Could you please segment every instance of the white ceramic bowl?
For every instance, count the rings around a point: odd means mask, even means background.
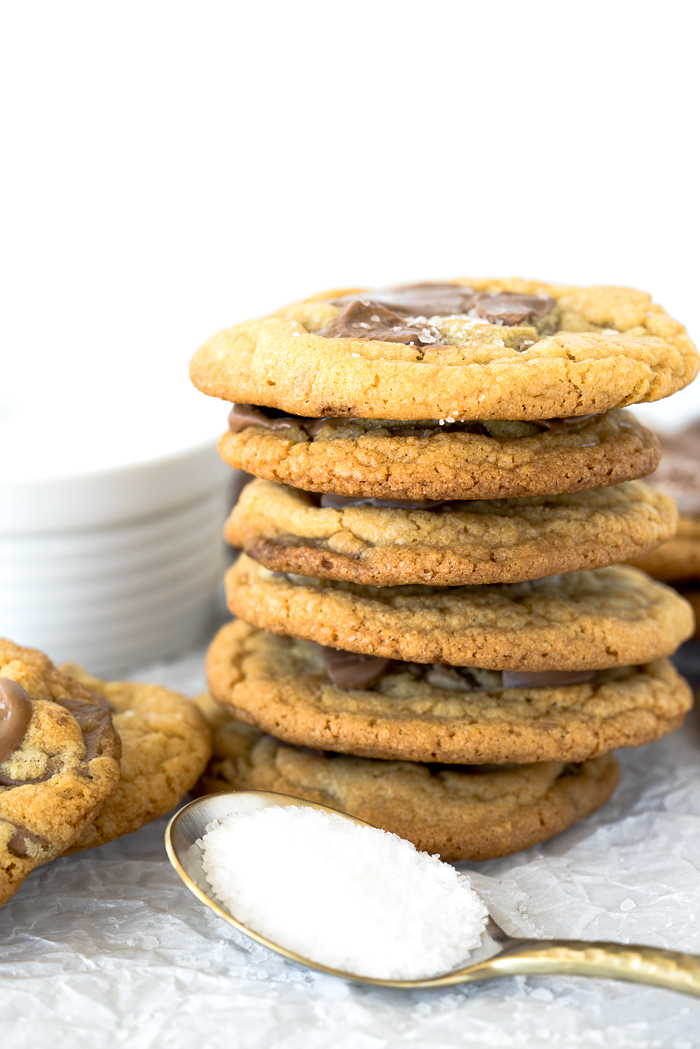
[[[165,454],[98,469],[60,471],[55,462],[43,477],[39,468],[0,474],[0,634],[22,645],[40,648],[56,662],[75,660],[97,674],[117,674],[133,666],[175,654],[200,641],[213,622],[220,600],[224,550],[221,535],[232,472],[218,459],[212,424],[208,424],[209,436]]]

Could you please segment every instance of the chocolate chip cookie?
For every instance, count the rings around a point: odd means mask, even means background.
[[[616,760],[609,754],[579,764],[551,762],[514,766],[455,766],[365,759],[286,745],[232,718],[222,718],[217,705],[207,696],[199,702],[214,726],[214,756],[194,793],[199,795],[234,789],[266,790],[284,793],[336,808],[410,840],[420,849],[440,854],[444,861],[481,860],[507,855],[552,837],[576,821],[588,815],[608,799],[618,779]]]
[[[613,411],[577,419],[551,419],[535,422],[493,420],[460,422],[428,418],[409,423],[386,419],[303,419],[238,404],[229,415],[229,431],[219,440],[219,455],[231,466],[267,480],[285,483],[306,490],[351,496],[420,500],[508,498],[577,491],[612,485],[644,476],[654,470],[660,458],[657,438],[627,411]]]
[[[676,500],[680,514],[676,535],[667,542],[645,554],[633,556],[630,560],[656,578],[671,582],[700,581],[700,422],[696,422],[677,433],[661,436],[662,459],[659,467],[649,480],[652,485]]]
[[[393,659],[513,671],[590,670],[648,662],[670,655],[694,630],[693,614],[688,604],[673,591],[633,568],[619,567],[569,573],[528,582],[482,586],[441,587],[417,585],[374,587],[271,572],[243,554],[225,576],[229,610],[257,628],[313,641],[329,647]]]
[[[677,728],[693,702],[689,686],[667,660],[567,676],[493,672],[478,668],[414,665],[385,660],[383,668],[369,665],[362,685],[356,673],[354,687],[347,677],[347,668],[328,660],[320,645],[263,632],[239,620],[222,627],[212,643],[207,658],[207,677],[212,694],[234,716],[288,743],[363,757],[448,764],[527,763],[546,761],[580,762],[618,747],[645,744]]]
[[[640,481],[579,493],[518,499],[462,502],[397,501],[316,495],[286,486],[255,479],[244,488],[224,530],[228,541],[270,570],[378,586],[423,583],[450,585],[516,582],[564,572],[613,565],[641,553],[673,535],[678,521],[673,500]]]
[[[7,901],[34,868],[61,854],[78,839],[116,789],[119,777],[120,740],[113,726],[109,707],[76,680],[60,672],[43,653],[0,639],[0,906]]]
[[[259,320],[242,323],[215,336],[195,355],[190,372],[195,385],[205,393],[234,402],[270,407],[305,416],[356,416],[369,419],[522,420],[578,416],[665,397],[688,384],[698,371],[698,356],[684,329],[644,292],[607,286],[575,287],[530,280],[488,278],[425,283],[382,289],[348,289],[320,294]]]
[[[113,721],[122,742],[121,770],[117,790],[102,808],[94,821],[66,851],[73,852],[98,846],[137,829],[173,808],[192,787],[201,774],[211,753],[209,728],[196,705],[186,697],[156,685],[140,684],[128,681],[104,682],[88,674],[80,667],[69,663],[62,669],[78,679],[95,695],[104,701],[112,712]]]

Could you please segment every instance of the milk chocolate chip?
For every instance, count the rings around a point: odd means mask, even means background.
[[[595,671],[555,671],[533,672],[529,673],[525,672],[503,671],[502,676],[503,688],[539,688],[565,686],[586,683],[592,680],[595,675]]]
[[[588,414],[576,417],[558,418],[543,420],[532,420],[533,424],[556,433],[566,433],[577,430],[593,420],[597,420],[602,418],[602,414]]]
[[[4,762],[20,745],[31,720],[31,703],[28,695],[24,688],[14,681],[7,678],[0,678],[0,763]]]
[[[347,652],[319,645],[325,668],[329,678],[337,685],[344,690],[369,688],[385,671],[391,661],[386,658]]]
[[[489,323],[510,326],[518,325],[544,315],[550,311],[555,305],[555,301],[548,296],[528,295],[507,292],[499,293],[481,292],[475,297],[472,312]]]
[[[10,853],[19,858],[27,858],[32,852],[49,850],[52,844],[46,839],[34,833],[23,827],[13,824],[17,827],[16,831],[10,838],[7,844],[8,850]]]
[[[75,769],[77,774],[90,777],[89,762],[101,754],[106,740],[111,741],[111,711],[107,704],[98,696],[92,695],[92,699],[71,696],[61,697],[53,697],[53,701],[68,711],[75,719],[83,735],[86,751],[80,766]],[[62,770],[63,765],[59,758],[55,757],[47,762],[43,775],[34,779],[17,780],[0,771],[0,784],[13,787],[34,783],[44,782]],[[3,723],[0,719],[0,731]],[[0,679],[5,684],[7,679]]]
[[[356,416],[341,416],[314,418],[288,414],[276,409],[236,403],[231,409],[228,418],[229,430],[237,434],[251,425],[275,432],[295,428],[313,437],[326,427],[339,427],[353,423],[362,423],[366,421]],[[489,432],[482,422],[466,420],[418,420],[412,425],[400,425],[382,422],[381,427],[391,436],[425,436],[434,433],[466,433],[485,436],[489,436]],[[602,418],[602,414],[589,414],[581,416],[557,419],[530,420],[531,424],[556,433],[564,434],[581,428],[594,420]],[[431,501],[419,501],[421,505],[414,505],[414,501],[392,501],[374,501],[371,505],[402,506],[409,509],[431,509]],[[351,505],[347,503],[325,503],[322,505]],[[371,500],[362,500],[369,505]]]
[[[272,408],[262,408],[248,404],[235,404],[229,413],[228,420],[229,430],[234,433],[240,432],[250,426],[260,427],[267,430],[276,431],[295,428],[300,429],[309,436],[313,437],[322,429],[327,426],[341,426],[357,420],[353,417],[347,416],[314,418],[287,414]]]
[[[439,331],[429,324],[407,323],[400,315],[370,299],[354,299],[331,323],[324,331],[317,332],[318,335],[328,338],[348,338],[406,344],[420,347],[440,343],[441,337]]]
[[[421,282],[380,289],[369,293],[368,298],[397,314],[414,317],[449,316],[467,313],[471,307],[476,293],[470,288],[459,284],[444,282]],[[356,294],[329,301],[334,305],[344,306],[356,300]]]
[[[271,430],[289,429],[295,425],[295,417],[284,415],[277,417],[268,414],[270,410],[264,411],[254,405],[246,404],[234,404],[228,416],[229,429],[234,433],[238,433],[250,426],[256,426]]]
[[[476,292],[467,286],[445,282],[424,282],[386,288],[367,293],[365,300],[403,317],[417,317],[450,316],[470,313],[490,323],[511,326],[524,323],[549,312],[556,304],[552,298],[542,295],[529,295],[510,292]],[[349,295],[330,301],[332,305],[345,306],[361,300],[358,296]],[[395,339],[383,341],[405,341]]]
[[[423,677],[430,684],[438,687],[470,692],[502,688],[552,688],[586,683],[594,679],[596,671],[548,671],[544,672],[480,671],[476,668],[460,667],[443,664],[420,664],[344,651],[318,645],[328,677],[339,687],[347,690],[370,688],[384,673],[408,671],[415,677]],[[478,676],[488,674],[488,679],[482,682]]]
[[[385,499],[373,497],[359,497],[325,494],[320,496],[320,507],[325,508],[336,508],[369,506],[379,508],[393,508],[411,510],[432,510],[448,505],[448,500],[431,500]]]

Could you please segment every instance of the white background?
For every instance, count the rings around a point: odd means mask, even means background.
[[[0,401],[21,406],[25,427],[48,439],[84,419],[83,446],[129,430],[133,443],[155,418],[162,446],[179,440],[190,413],[208,411],[206,427],[222,428],[225,412],[189,391],[185,362],[213,331],[326,287],[475,274],[536,276],[575,283],[620,283],[645,288],[698,337],[697,7],[692,3],[453,3],[446,0],[325,2],[63,2],[5,3],[1,30],[3,231],[2,391]],[[694,387],[651,414],[667,424],[684,420],[700,402]]]

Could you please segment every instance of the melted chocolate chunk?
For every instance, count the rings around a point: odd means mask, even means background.
[[[431,510],[443,507],[450,504],[448,500],[430,500],[386,499],[371,497],[356,497],[331,494],[325,494],[320,497],[320,507],[325,508],[341,508],[353,506],[370,506],[380,508],[394,508],[412,510]]]
[[[8,851],[13,855],[19,858],[27,858],[30,854],[30,846],[34,845],[43,851],[51,850],[51,843],[46,839],[30,831],[26,828],[13,824],[11,824],[17,827],[16,831],[10,838],[8,842]]]
[[[283,413],[276,409],[259,407],[247,404],[235,404],[229,413],[228,420],[229,430],[234,433],[238,433],[251,426],[259,427],[274,431],[278,431],[286,429],[300,429],[309,436],[313,437],[326,426],[341,426],[359,420],[354,417],[348,416],[313,418]]]
[[[524,672],[502,671],[502,683],[504,688],[542,688],[572,685],[590,682],[595,677],[595,671],[560,671],[555,670],[542,672]]]
[[[327,674],[333,683],[346,690],[368,688],[385,672],[391,661],[386,658],[348,652],[319,645]]]
[[[408,323],[398,314],[369,299],[354,299],[330,324],[325,330],[315,333],[326,338],[347,338],[398,343],[422,347],[441,343],[441,336],[438,330],[429,324]]]
[[[369,292],[366,298],[351,295],[328,301],[332,304],[348,308],[332,324],[337,323],[357,302],[364,302],[378,308],[383,307],[398,317],[416,317],[451,316],[461,314],[472,314],[492,324],[512,326],[528,322],[551,311],[556,304],[552,298],[542,295],[529,295],[511,292],[477,292],[466,286],[444,282],[424,282],[413,284],[396,286]],[[357,333],[353,337],[364,338],[379,338],[379,336]],[[386,338],[382,341],[407,341],[411,340]],[[329,328],[323,335],[331,334]]]
[[[233,406],[228,417],[229,430],[236,434],[251,426],[275,431],[294,428],[301,430],[311,437],[315,436],[326,427],[339,427],[353,423],[363,423],[367,421],[357,416],[341,416],[313,418],[283,413],[275,409],[242,404]],[[389,425],[381,427],[392,436],[423,436],[434,431],[445,432],[462,432],[480,435],[488,435],[488,431],[482,423],[470,421],[445,422],[441,426],[439,420],[422,420],[416,425]]]
[[[0,678],[0,763],[5,762],[21,744],[30,723],[32,714],[30,698],[24,688],[10,678]]]
[[[52,701],[66,709],[75,719],[83,735],[86,752],[80,766],[75,769],[77,774],[90,777],[88,763],[102,753],[107,730],[111,727],[111,709],[100,697],[93,695],[91,700],[72,696],[60,697],[52,697]],[[22,780],[16,780],[0,771],[0,784],[7,786],[20,786],[44,782],[63,769],[62,763],[57,759],[48,760],[43,776]]]
[[[600,419],[604,413],[598,414],[589,414],[576,417],[560,418],[541,420],[532,420],[532,424],[555,433],[567,433],[581,428],[586,425],[591,421]]]
[[[69,696],[53,700],[68,710],[76,720],[83,734],[86,748],[86,753],[83,761],[85,765],[93,759],[102,753],[105,730],[111,726],[111,709],[107,703],[98,696],[91,692],[92,700]]]
[[[364,423],[368,421],[356,416],[341,416],[314,418],[288,414],[276,409],[236,403],[231,409],[228,418],[230,432],[238,433],[251,426],[273,431],[297,428],[312,438],[326,427],[339,427],[354,423]],[[381,428],[390,436],[421,437],[434,433],[465,433],[484,436],[490,436],[487,427],[481,422],[468,420],[451,422],[447,420],[436,420],[418,420],[414,425],[381,424]],[[582,428],[592,421],[604,417],[603,413],[558,419],[528,420],[530,424],[555,433],[565,434]],[[373,505],[403,505],[403,501],[381,501]],[[427,505],[411,506],[405,508],[433,508]],[[658,477],[661,487],[661,468],[654,477]],[[420,501],[425,504],[431,501]]]
[[[444,282],[423,282],[380,289],[369,293],[369,298],[397,314],[414,317],[449,316],[467,313],[472,306],[476,292],[472,289],[462,285]],[[345,306],[357,299],[358,295],[351,295],[330,301],[332,305]]]
[[[510,326],[518,325],[545,315],[555,306],[555,301],[547,296],[528,295],[506,292],[499,293],[481,292],[475,297],[472,312],[489,323]]]
[[[248,404],[234,404],[230,411],[228,418],[229,429],[234,433],[238,433],[251,426],[256,426],[271,430],[280,430],[292,428],[298,424],[295,420],[303,418],[284,414],[274,415],[274,409],[264,409]]]
[[[439,663],[422,664],[344,651],[319,645],[327,674],[331,681],[343,689],[368,689],[385,674],[407,672],[416,678],[423,678],[430,684],[444,688],[454,687],[457,691],[488,691],[491,686],[482,683],[474,672],[477,668],[462,667]],[[542,672],[489,671],[495,675],[501,674],[501,688],[545,688],[575,685],[589,682],[595,677],[596,671],[563,671],[553,670]]]
[[[325,417],[307,420],[301,427],[308,436],[313,438],[323,429],[328,426],[335,428],[355,422],[361,422],[358,417],[347,416],[345,417]]]

